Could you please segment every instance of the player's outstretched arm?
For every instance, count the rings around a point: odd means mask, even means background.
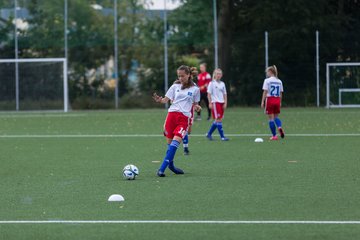
[[[162,97],[157,95],[157,93],[154,93],[152,97],[153,98],[155,102],[159,103],[163,103],[164,104],[168,102],[169,102],[170,99],[167,97]]]

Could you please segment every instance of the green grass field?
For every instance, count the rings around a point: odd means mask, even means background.
[[[360,239],[360,224],[291,224],[287,223],[255,224],[163,223],[67,223],[19,224],[18,220],[143,220],[278,221],[360,221],[360,111],[355,109],[335,109],[331,110],[294,108],[283,110],[282,119],[287,135],[285,140],[269,142],[266,118],[261,109],[243,108],[228,109],[224,123],[225,132],[231,139],[230,143],[217,141],[209,142],[203,137],[210,124],[206,121],[196,122],[193,128],[193,135],[190,139],[191,156],[184,156],[180,147],[174,162],[187,173],[182,176],[176,176],[167,171],[167,178],[158,178],[155,174],[161,160],[166,149],[165,139],[161,135],[166,112],[162,110],[135,110],[104,112],[40,113],[0,113],[1,166],[0,171],[0,239],[214,239]],[[139,166],[140,175],[136,181],[122,180],[122,169],[128,162]],[[115,193],[122,194],[126,200],[122,203],[109,203],[106,198]],[[255,136],[263,136],[265,143],[254,143]]]

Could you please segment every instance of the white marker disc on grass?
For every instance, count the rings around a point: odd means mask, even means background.
[[[118,194],[115,194],[111,195],[108,199],[109,202],[121,202],[125,200],[123,196]]]
[[[255,141],[257,143],[261,143],[265,141],[261,138],[256,138]]]

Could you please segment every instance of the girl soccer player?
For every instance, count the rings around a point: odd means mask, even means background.
[[[191,112],[191,116],[189,124],[188,132],[187,133],[184,137],[183,139],[184,155],[188,155],[190,154],[189,147],[189,136],[191,133],[192,127],[194,120],[194,107],[193,105]],[[190,68],[191,72],[191,76],[194,83],[195,83],[196,80],[198,75],[198,72],[196,67],[192,67]],[[200,98],[201,100],[201,97]]]
[[[182,141],[182,140],[187,133],[191,116],[191,111],[193,107],[196,112],[202,110],[198,103],[200,100],[199,88],[193,83],[191,76],[191,69],[185,65],[179,67],[177,71],[178,79],[169,89],[164,97],[159,96],[154,92],[153,99],[159,103],[168,103],[171,99],[172,103],[168,110],[168,114],[165,121],[164,130],[168,146],[164,160],[157,173],[158,177],[165,177],[165,171],[167,167],[176,174],[184,174],[183,170],[175,167],[173,162],[176,151]]]
[[[211,110],[209,107],[209,101],[207,93],[208,86],[212,79],[211,80],[211,75],[207,72],[206,67],[207,69],[207,65],[206,63],[202,63],[201,65],[200,63],[200,73],[198,76],[197,80],[197,84],[200,89],[200,93],[201,97],[200,99],[200,103],[204,101],[208,111],[208,115],[207,119],[209,122],[211,114]],[[201,116],[200,112],[198,112],[196,120],[201,120]]]
[[[224,111],[227,107],[227,93],[226,89],[225,84],[221,79],[223,75],[222,70],[218,68],[214,70],[213,79],[210,83],[207,90],[208,94],[209,103],[209,107],[212,111],[212,115],[214,119],[214,121],[211,126],[206,136],[209,140],[213,140],[212,134],[217,128],[220,135],[222,141],[228,141],[229,139],[224,136],[222,121],[224,115]]]
[[[265,112],[268,116],[269,120],[269,127],[273,136],[269,140],[278,140],[276,133],[276,125],[282,139],[285,137],[284,131],[282,128],[282,123],[278,116],[280,113],[281,104],[283,93],[283,86],[282,81],[278,77],[278,73],[277,69],[275,65],[266,68],[266,74],[267,78],[264,80],[263,87],[263,92],[261,104],[261,108],[265,108]]]

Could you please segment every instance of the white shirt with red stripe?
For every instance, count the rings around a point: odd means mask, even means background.
[[[171,106],[168,110],[168,112],[180,112],[186,116],[190,118],[191,118],[191,115],[193,104],[199,102],[200,100],[200,91],[198,87],[197,86],[193,86],[189,88],[183,89],[181,84],[178,84],[174,83],[167,92],[165,96],[169,98],[172,102]]]
[[[227,93],[225,83],[222,81],[220,81],[212,80],[209,85],[208,88],[207,92],[211,95],[211,102],[214,103],[214,102],[223,103],[225,102],[224,95],[228,94]]]
[[[280,95],[283,91],[284,93],[282,81],[279,79],[275,77],[271,77],[266,79],[265,78],[263,85],[263,90],[266,90],[267,92],[267,97],[280,97]]]

